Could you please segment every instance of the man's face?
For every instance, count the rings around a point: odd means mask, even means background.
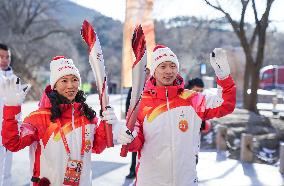
[[[79,84],[79,80],[76,76],[72,75],[68,75],[61,77],[56,83],[54,89],[55,90],[61,95],[68,99],[69,101],[73,101],[74,100],[76,95],[78,92]]]
[[[154,76],[156,80],[156,86],[169,86],[173,85],[173,83],[177,76],[178,70],[176,64],[172,62],[168,61],[161,63],[156,69],[154,75]]]
[[[203,87],[195,86],[192,88],[193,91],[198,92],[203,92],[204,87],[203,89]]]
[[[7,50],[0,49],[0,69],[2,70],[6,70],[9,66],[11,61],[10,60],[10,51],[5,51]]]

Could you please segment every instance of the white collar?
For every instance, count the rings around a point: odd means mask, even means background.
[[[14,74],[12,68],[10,67],[9,66],[8,70],[0,70],[0,76],[9,77],[13,75]]]

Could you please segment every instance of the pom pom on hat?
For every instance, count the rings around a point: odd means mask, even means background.
[[[54,86],[59,79],[64,76],[69,75],[75,75],[79,80],[79,81],[81,85],[81,80],[80,76],[79,71],[74,64],[72,59],[68,59],[63,56],[57,56],[53,58],[53,59],[50,63],[50,81],[51,89],[54,89]]]
[[[179,68],[179,63],[177,57],[171,50],[171,49],[163,45],[157,45],[153,50],[152,57],[151,70],[150,68],[151,75],[153,75],[157,67],[162,63],[166,61],[170,61],[176,64],[178,70]]]

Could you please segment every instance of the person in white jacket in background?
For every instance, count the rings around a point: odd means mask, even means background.
[[[11,181],[11,177],[12,157],[12,153],[5,148],[2,143],[2,135],[0,138],[0,186],[9,186],[12,184]],[[3,44],[0,43],[0,82],[4,80],[6,78],[10,78],[13,76],[15,76],[11,67],[10,68],[11,59],[11,55],[10,50],[7,45]],[[0,130],[2,129],[3,111],[3,105],[4,107],[3,101],[1,96],[0,98]]]

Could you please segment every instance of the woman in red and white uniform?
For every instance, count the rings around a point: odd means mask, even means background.
[[[31,170],[32,177],[31,182],[32,186],[51,185],[57,186],[64,185],[70,185],[91,186],[91,152],[100,153],[106,148],[106,138],[103,125],[99,124],[95,111],[85,103],[86,100],[83,91],[79,90],[81,80],[79,72],[73,63],[72,59],[66,59],[64,56],[54,57],[50,64],[50,84],[45,90],[39,104],[39,108],[24,119],[20,126],[20,130],[18,130],[18,122],[15,117],[21,112],[21,105],[24,99],[28,89],[22,90],[16,79],[9,79],[0,84],[1,94],[5,105],[4,108],[2,134],[3,139],[2,141],[4,146],[11,151],[15,152],[29,146],[30,150]],[[113,110],[110,108],[102,113],[102,120],[106,120],[110,124],[116,124],[118,121]]]

